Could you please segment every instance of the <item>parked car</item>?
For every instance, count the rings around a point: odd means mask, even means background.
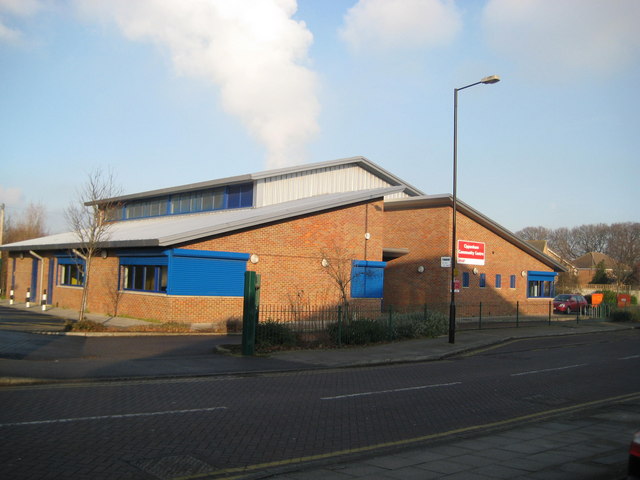
[[[630,448],[629,452],[628,473],[628,480],[640,480],[640,432],[637,432],[634,436]]]
[[[587,308],[588,304],[586,300],[582,295],[574,294],[562,294],[555,297],[553,301],[553,305],[554,311],[562,312],[568,314],[579,311],[582,312]]]

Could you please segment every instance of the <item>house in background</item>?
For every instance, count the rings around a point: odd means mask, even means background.
[[[631,272],[628,267],[621,265],[608,255],[597,252],[590,252],[572,261],[577,269],[577,273],[580,285],[585,286],[591,284],[599,268],[602,267],[610,283],[615,282],[620,274],[626,272]]]
[[[363,157],[350,158],[137,193],[99,201],[111,223],[108,240],[101,245],[101,256],[91,262],[88,311],[164,321],[217,324],[223,332],[228,320],[241,317],[244,272],[251,269],[261,275],[261,303],[266,304],[337,304],[341,294],[328,270],[339,265],[346,266],[349,301],[372,307],[446,303],[450,293],[450,271],[443,259],[451,256],[452,199],[451,195],[428,195]],[[533,304],[545,305],[554,294],[555,276],[566,268],[463,202],[458,202],[459,303],[484,301],[494,305]],[[67,308],[78,308],[84,279],[83,248],[73,231],[1,246],[10,253],[8,283],[17,299],[25,298],[28,290],[35,302],[46,289],[48,303]],[[473,260],[461,260],[470,247]]]

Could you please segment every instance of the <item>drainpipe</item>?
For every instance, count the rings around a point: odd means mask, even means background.
[[[35,298],[42,298],[42,294],[44,286],[43,280],[44,274],[44,258],[35,253],[34,251],[30,250],[29,253],[31,255],[40,261],[41,266],[40,271],[40,287],[39,296]]]

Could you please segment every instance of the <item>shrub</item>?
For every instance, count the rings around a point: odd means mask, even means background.
[[[634,308],[626,308],[624,309],[620,309],[612,310],[609,316],[609,319],[614,322],[640,322],[640,309]]]
[[[297,339],[296,335],[290,327],[285,324],[271,320],[258,323],[256,331],[256,348],[259,348],[263,350],[275,347],[294,347],[297,343]]]
[[[632,312],[627,310],[616,310],[611,312],[610,317],[611,321],[618,322],[628,322],[632,321]]]
[[[594,293],[602,293],[603,295],[603,303],[615,305],[617,304],[617,293],[613,291],[609,290],[605,290],[603,291],[599,291]]]
[[[388,336],[388,329],[380,322],[369,319],[359,319],[343,322],[340,330],[337,322],[330,325],[328,329],[331,339],[335,344],[340,343],[348,345],[361,345],[370,343],[374,343],[387,340]]]
[[[91,332],[101,332],[108,331],[109,328],[101,323],[89,320],[84,320],[76,322],[70,322],[65,325],[65,330]]]
[[[423,312],[416,312],[405,314],[397,314],[394,318],[396,325],[396,332],[397,338],[423,338],[421,337],[434,338],[442,335],[448,332],[448,321],[444,314],[436,311],[427,311]]]

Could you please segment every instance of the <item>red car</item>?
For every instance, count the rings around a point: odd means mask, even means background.
[[[588,303],[585,298],[581,295],[577,294],[562,294],[555,297],[553,301],[553,305],[554,311],[562,312],[568,314],[573,312],[584,311],[588,305]]]
[[[635,434],[635,435],[631,444],[629,452],[628,473],[628,480],[635,480],[640,479],[640,432]]]

